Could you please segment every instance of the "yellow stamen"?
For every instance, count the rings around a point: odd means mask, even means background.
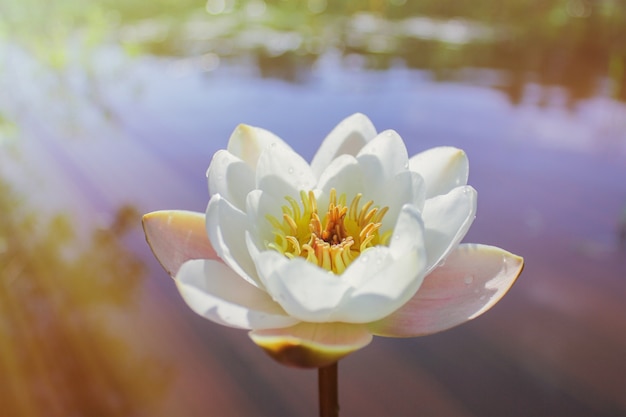
[[[373,201],[368,201],[359,208],[362,194],[357,194],[347,206],[347,196],[343,193],[338,197],[335,189],[330,189],[328,208],[322,219],[318,212],[317,200],[313,191],[300,191],[301,206],[293,197],[285,197],[288,204],[282,207],[282,222],[270,214],[266,217],[274,229],[274,241],[265,243],[267,247],[277,251],[290,258],[301,257],[335,274],[340,274],[364,251],[374,246],[388,244],[392,231],[388,230],[381,235],[380,230],[383,218],[389,207],[380,208],[375,206]]]
[[[287,236],[286,239],[287,240],[291,243],[293,248],[294,248],[293,253],[298,256],[301,254],[301,248],[299,243],[297,239],[293,236]]]
[[[294,219],[288,215],[287,214],[283,214],[283,218],[288,225],[291,228],[291,232],[295,234],[298,230],[298,226]]]

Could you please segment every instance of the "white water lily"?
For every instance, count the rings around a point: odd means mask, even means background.
[[[146,237],[159,261],[174,279],[185,301],[196,313],[223,325],[251,330],[251,339],[283,364],[307,367],[324,366],[368,344],[374,335],[397,337],[421,336],[447,329],[476,317],[493,306],[509,289],[523,269],[523,259],[497,247],[460,243],[475,217],[477,193],[467,182],[469,165],[465,152],[453,147],[436,147],[409,158],[401,137],[391,129],[378,134],[370,120],[360,113],[343,120],[324,140],[310,165],[274,133],[244,124],[237,127],[230,138],[227,149],[216,152],[207,172],[210,196],[206,214],[178,211],[161,211],[144,215]]]

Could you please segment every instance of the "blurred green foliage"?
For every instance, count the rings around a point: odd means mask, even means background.
[[[546,0],[538,1],[516,0],[418,0],[369,0],[365,1],[335,0],[159,0],[148,2],[113,0],[90,0],[82,2],[71,0],[9,0],[0,4],[0,32],[6,41],[22,45],[53,68],[62,68],[67,62],[69,44],[78,42],[84,50],[107,41],[119,43],[129,55],[152,54],[182,56],[215,53],[219,56],[257,54],[281,55],[295,53],[301,57],[308,55],[302,65],[306,66],[327,49],[337,47],[344,52],[365,55],[370,67],[384,69],[398,56],[411,67],[434,71],[436,79],[450,79],[449,71],[464,67],[508,70],[514,80],[561,84],[578,90],[574,96],[587,97],[594,94],[605,78],[611,80],[612,95],[626,100],[626,3],[622,0]],[[446,22],[462,26],[445,29],[461,31],[472,25],[491,31],[491,36],[484,36],[462,42],[453,42],[439,38],[422,38],[398,30],[410,18],[426,18],[440,25]],[[297,33],[302,40],[297,47],[275,50],[263,45],[264,31]],[[382,27],[373,27],[370,33],[358,33],[353,24],[355,16],[366,13],[385,23]],[[372,42],[350,42],[355,39],[379,36]],[[247,37],[242,34],[253,29],[259,31]],[[514,101],[519,92],[510,91]],[[250,45],[249,38],[257,42]]]
[[[78,244],[70,218],[62,213],[48,218],[27,206],[27,200],[0,177],[0,302],[0,369],[7,383],[0,391],[0,409],[3,415],[22,416],[93,415],[124,416],[147,412],[146,406],[156,403],[168,385],[168,370],[165,364],[139,350],[123,325],[137,312],[136,302],[144,269],[143,263],[120,243],[120,238],[138,223],[139,214],[131,207],[121,207],[110,227],[94,231],[88,241]]]

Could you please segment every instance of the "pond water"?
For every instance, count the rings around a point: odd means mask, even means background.
[[[214,152],[223,147],[239,122],[259,126],[277,133],[309,161],[325,135],[343,118],[358,111],[368,115],[379,130],[397,129],[412,154],[439,144],[462,147],[470,158],[470,182],[479,192],[478,216],[465,241],[497,245],[525,257],[527,266],[518,283],[495,308],[477,320],[436,336],[402,340],[377,339],[367,348],[343,360],[340,367],[340,402],[344,415],[581,415],[616,415],[625,413],[626,284],[626,224],[626,14],[619,2],[549,1],[539,8],[512,1],[492,9],[477,1],[477,11],[447,2],[423,2],[421,10],[401,1],[375,2],[359,8],[350,2],[235,2],[210,0],[205,4],[181,3],[180,9],[157,2],[144,11],[114,2],[94,2],[83,21],[64,8],[50,12],[73,30],[61,31],[20,20],[21,7],[13,5],[0,30],[0,310],[0,409],[3,415],[224,415],[316,415],[316,373],[281,367],[270,360],[241,332],[212,324],[190,312],[144,242],[139,220],[142,213],[164,208],[204,211],[208,200],[205,172]]]

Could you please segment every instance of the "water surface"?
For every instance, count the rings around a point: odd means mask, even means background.
[[[376,339],[371,346],[341,361],[340,402],[344,415],[615,415],[624,413],[626,297],[626,245],[619,235],[626,205],[626,105],[624,101],[624,13],[615,2],[553,1],[533,10],[511,0],[496,9],[473,10],[424,2],[421,11],[399,1],[358,9],[349,2],[310,2],[299,8],[276,2],[208,2],[202,7],[184,4],[174,11],[155,4],[148,10],[95,2],[83,30],[62,6],[52,11],[78,28],[62,32],[41,26],[38,38],[14,7],[3,24],[0,71],[0,282],[0,369],[5,377],[0,393],[3,415],[316,415],[316,373],[286,368],[272,362],[239,331],[217,326],[191,313],[146,246],[138,220],[143,212],[171,208],[204,211],[208,198],[205,172],[213,153],[226,145],[230,133],[241,122],[273,130],[310,161],[322,138],[343,118],[355,112],[367,113],[379,130],[393,128],[403,135],[410,155],[436,145],[463,147],[470,159],[470,183],[479,191],[478,217],[465,240],[500,246],[526,257],[525,273],[507,296],[480,319],[439,335],[406,340]]]

